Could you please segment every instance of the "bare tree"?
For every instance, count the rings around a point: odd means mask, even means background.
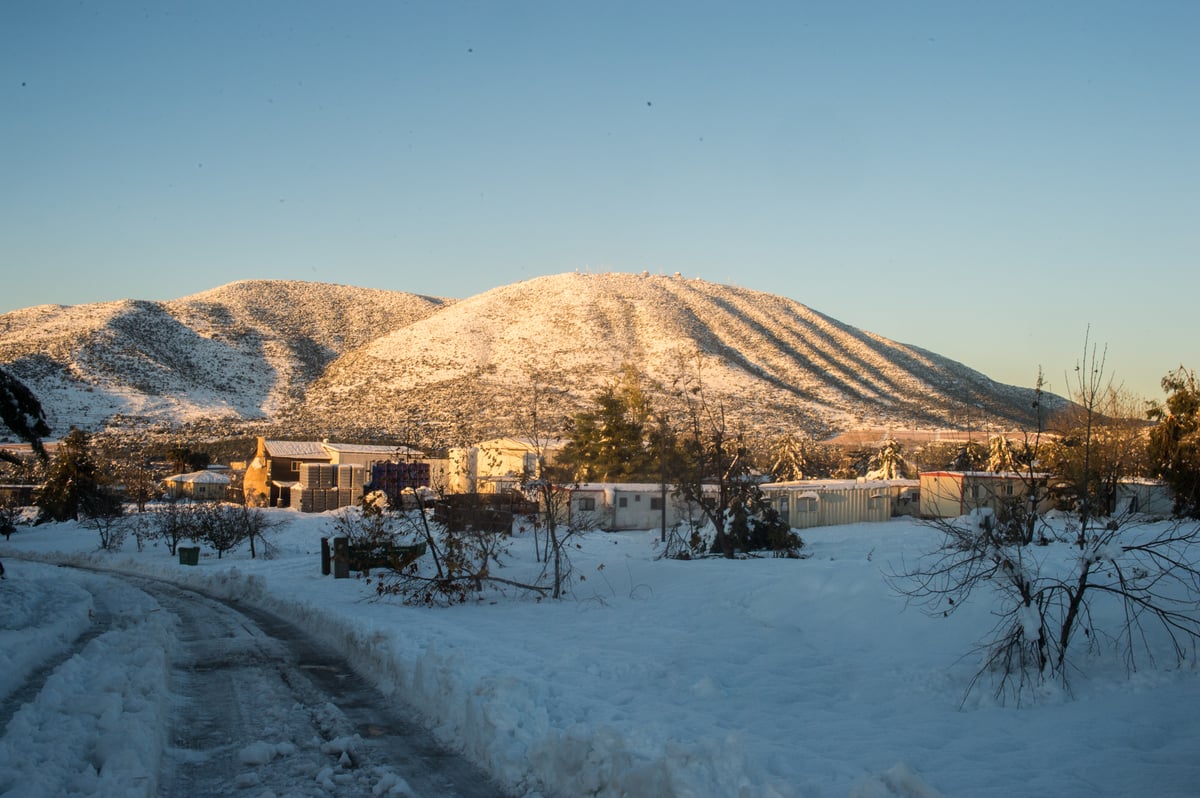
[[[707,552],[733,559],[740,552],[771,550],[778,556],[797,556],[803,542],[765,501],[751,468],[752,458],[745,434],[731,425],[722,402],[711,403],[704,389],[701,357],[696,355],[694,371],[685,374],[675,385],[675,397],[683,406],[677,415],[683,419],[684,428],[680,435],[676,469],[679,495],[684,502],[706,521],[714,533]],[[701,540],[698,528],[693,525],[688,543],[695,553]]]
[[[213,503],[194,504],[192,519],[195,525],[196,539],[204,541],[218,554],[220,560],[224,553],[233,549],[246,539],[246,529],[236,511],[238,508],[232,505],[221,505]]]
[[[1068,685],[1072,652],[1112,644],[1121,652],[1130,671],[1153,658],[1162,640],[1179,660],[1187,659],[1200,639],[1200,571],[1196,556],[1200,524],[1142,525],[1132,516],[1100,516],[1095,483],[1087,477],[1094,466],[1100,402],[1106,394],[1103,361],[1093,346],[1078,370],[1077,396],[1082,421],[1080,499],[1067,531],[1074,552],[1032,545],[1055,545],[1047,536],[1034,534],[1047,523],[1037,513],[1039,479],[1031,455],[1025,467],[1030,493],[1004,502],[997,496],[991,505],[963,517],[932,522],[945,534],[941,547],[911,567],[894,568],[890,578],[899,591],[933,615],[950,615],[981,589],[990,593],[996,623],[980,642],[984,662],[967,690],[973,689],[986,674],[994,676],[996,697],[1022,699],[1033,686],[1050,677]],[[1040,429],[1026,446],[1036,449]],[[1115,625],[1103,619],[1119,618]]]
[[[1047,461],[1063,486],[1066,500],[1074,502],[1074,508],[1081,518],[1081,528],[1085,527],[1084,515],[1103,516],[1115,509],[1117,486],[1122,479],[1145,474],[1147,458],[1146,422],[1140,419],[1139,404],[1129,393],[1104,376],[1104,356],[1093,347],[1085,362],[1075,368],[1076,381],[1072,391],[1073,403],[1054,417],[1051,424],[1057,439],[1045,452]]]
[[[120,502],[105,502],[93,508],[90,513],[86,512],[80,513],[79,524],[98,533],[100,540],[100,548],[107,551],[119,550],[127,534],[126,518]]]
[[[272,559],[276,552],[275,547],[271,540],[270,534],[285,525],[287,522],[277,517],[270,517],[260,508],[248,505],[231,503],[222,505],[223,511],[231,516],[230,523],[241,528],[242,535],[249,543],[251,558],[255,560],[260,552],[265,559]]]
[[[401,546],[384,568],[375,574],[376,593],[381,596],[398,596],[407,603],[429,606],[444,606],[469,601],[489,586],[502,590],[510,588],[543,596],[550,592],[547,587],[504,578],[495,572],[507,550],[511,531],[471,527],[455,528],[430,518],[430,508],[418,507],[396,513],[395,518],[397,540],[416,540],[418,545]]]
[[[571,576],[571,569],[568,542],[585,529],[572,521],[569,504],[571,475],[568,469],[554,466],[551,451],[566,423],[561,401],[566,393],[560,389],[561,381],[547,371],[534,371],[529,376],[527,392],[523,402],[514,415],[532,451],[533,459],[522,475],[522,488],[536,500],[538,510],[532,521],[534,530],[544,535],[545,548],[540,555],[549,570],[550,596],[557,599],[563,596]]]
[[[171,556],[175,556],[180,543],[195,539],[198,531],[194,516],[199,506],[185,500],[174,500],[155,505],[151,511],[155,524],[152,536],[165,542]]]

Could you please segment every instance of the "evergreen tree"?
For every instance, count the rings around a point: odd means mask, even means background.
[[[1016,455],[1008,439],[1002,435],[992,436],[989,442],[989,452],[986,470],[993,473],[1012,472],[1017,470],[1018,465]]]
[[[988,451],[981,443],[972,440],[962,445],[959,449],[952,463],[953,470],[962,471],[980,471],[984,469],[987,463]]]
[[[772,452],[771,466],[769,470],[773,481],[792,481],[804,479],[806,469],[808,465],[808,448],[805,441],[789,432],[782,436],[779,442]]]
[[[888,480],[905,478],[910,474],[912,469],[905,460],[903,452],[903,446],[900,442],[889,438],[883,442],[879,451],[871,459],[870,468],[865,477],[869,479],[883,479]]]
[[[170,448],[166,453],[166,458],[172,469],[179,473],[193,472],[205,469],[212,461],[210,453],[195,451],[184,445],[178,445]]]
[[[50,433],[42,408],[36,397],[23,383],[0,367],[0,421],[21,439],[31,444],[33,450],[42,458],[46,458],[41,439]]]
[[[628,368],[622,380],[601,390],[595,401],[595,408],[576,414],[571,425],[568,444],[556,459],[559,464],[571,470],[576,481],[623,482],[657,479],[660,471],[658,448],[651,443],[649,425],[651,412],[636,372]]]
[[[1200,391],[1195,372],[1180,367],[1162,379],[1162,388],[1168,395],[1164,405],[1154,405],[1148,412],[1149,418],[1159,423],[1150,431],[1149,457],[1161,478],[1170,485],[1175,494],[1176,511],[1182,515],[1200,517]]]
[[[71,432],[60,442],[48,469],[46,480],[37,500],[39,511],[37,522],[74,520],[80,517],[101,517],[119,515],[121,505],[119,497],[104,483],[101,470],[91,454],[89,436],[82,430],[72,428]]]

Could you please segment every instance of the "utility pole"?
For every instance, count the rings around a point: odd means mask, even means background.
[[[667,539],[667,490],[666,467],[666,429],[664,416],[659,415],[660,459],[660,511],[661,521],[660,542],[665,544]]]

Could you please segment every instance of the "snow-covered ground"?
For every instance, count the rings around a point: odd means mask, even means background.
[[[404,701],[434,731],[519,794],[553,796],[852,796],[856,798],[943,796],[1195,796],[1200,794],[1200,671],[1176,667],[1170,656],[1129,676],[1115,655],[1081,658],[1069,692],[1050,684],[1019,708],[999,705],[986,687],[963,696],[979,662],[969,651],[994,620],[981,600],[948,618],[932,618],[904,605],[883,576],[889,566],[933,548],[937,533],[910,520],[805,530],[807,560],[658,560],[655,533],[589,534],[572,556],[580,581],[566,601],[540,601],[513,596],[447,609],[426,609],[378,600],[365,581],[321,576],[318,541],[332,532],[332,517],[280,511],[291,522],[275,537],[279,556],[264,561],[239,550],[220,559],[206,551],[197,567],[182,566],[160,545],[137,553],[131,538],[121,553],[96,552],[96,534],[70,524],[23,527],[0,549],[9,577],[0,584],[0,706],[34,672],[57,663],[102,609],[120,620],[56,668],[39,695],[25,697],[0,742],[0,794],[21,795],[20,779],[55,778],[74,794],[139,794],[139,780],[161,756],[169,710],[164,700],[173,633],[134,588],[109,597],[96,609],[86,583],[97,576],[31,559],[158,576],[257,605],[287,617],[348,655],[384,692]],[[515,537],[504,576],[521,577],[534,567],[532,539]],[[107,742],[111,729],[121,729],[120,747]]]

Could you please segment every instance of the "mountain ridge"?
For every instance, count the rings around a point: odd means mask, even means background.
[[[312,434],[411,435],[415,425],[442,441],[511,433],[534,381],[552,387],[561,401],[554,411],[565,418],[632,365],[660,398],[698,382],[706,397],[726,410],[734,423],[765,430],[799,429],[817,437],[863,426],[953,427],[969,416],[1011,428],[1030,423],[1034,391],[994,382],[980,372],[935,353],[844,324],[794,300],[758,291],[674,275],[562,273],[508,284],[461,300],[292,280],[245,280],[166,302],[131,300],[72,306],[40,305],[0,315],[0,361],[41,399],[56,435],[71,425],[94,429],[116,422],[182,424],[199,418],[271,424]]]

